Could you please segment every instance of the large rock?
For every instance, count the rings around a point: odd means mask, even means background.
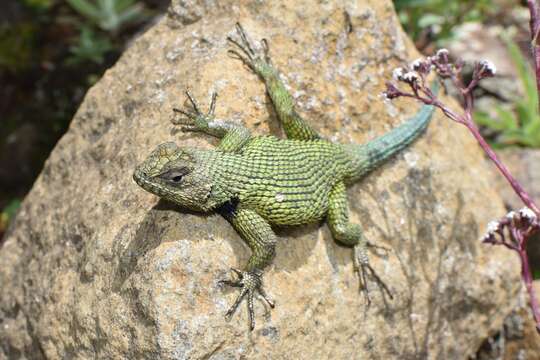
[[[319,224],[280,230],[277,257],[264,278],[268,291],[278,302],[273,311],[256,302],[257,328],[250,334],[244,305],[228,323],[222,316],[238,293],[218,286],[217,280],[228,275],[229,266],[243,267],[250,252],[229,224],[219,216],[182,212],[139,188],[131,179],[133,169],[158,143],[174,140],[184,145],[212,147],[217,142],[209,137],[178,133],[169,122],[172,107],[182,105],[186,87],[203,100],[215,88],[219,93],[217,116],[243,122],[260,134],[281,132],[262,83],[239,62],[227,56],[226,34],[233,34],[234,23],[239,20],[254,39],[269,38],[271,54],[298,102],[300,111],[323,135],[340,142],[364,142],[391,129],[419,109],[412,101],[385,103],[378,97],[393,67],[418,55],[400,28],[390,0],[350,1],[234,2],[173,3],[168,16],[135,41],[113,68],[89,91],[70,128],[51,155],[5,239],[0,255],[0,358],[127,358],[131,359],[238,358],[462,358],[475,352],[489,332],[499,328],[513,306],[520,285],[516,257],[503,249],[483,246],[478,240],[488,221],[504,213],[500,198],[491,188],[493,174],[471,137],[462,128],[438,115],[420,141],[350,190],[353,219],[363,225],[367,238],[392,249],[387,257],[372,256],[373,265],[396,295],[392,302],[373,289],[373,306],[366,308],[352,267],[351,250],[334,244],[327,226]]]
[[[509,170],[526,190],[536,204],[540,203],[540,150],[532,148],[505,148],[497,151],[498,155],[504,163],[508,166]],[[514,210],[522,208],[525,206],[522,201],[516,194],[506,179],[502,176],[497,178],[494,184],[498,192],[501,196],[507,208]],[[527,242],[527,250],[530,262],[533,269],[540,269],[540,234],[536,234]]]
[[[506,148],[498,151],[498,154],[502,161],[508,166],[509,170],[529,193],[531,197],[536,203],[540,203],[540,150],[531,148]],[[505,204],[510,208],[515,210],[523,207],[524,204],[512,189],[507,180],[503,177],[498,177],[496,187],[501,195]]]
[[[518,297],[519,300],[515,309],[507,316],[501,329],[486,340],[475,357],[476,360],[486,360],[499,359],[503,360],[530,359],[528,360],[540,359],[540,344],[533,315],[529,305],[528,295],[524,287]],[[532,283],[535,290],[538,294],[540,290],[540,281],[537,280]]]

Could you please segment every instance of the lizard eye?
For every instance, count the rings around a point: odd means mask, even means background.
[[[174,183],[180,183],[184,175],[186,175],[188,172],[186,168],[182,168],[178,169],[172,169],[158,176],[164,180]]]

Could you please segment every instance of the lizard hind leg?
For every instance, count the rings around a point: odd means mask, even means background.
[[[251,44],[242,26],[238,23],[236,23],[236,30],[240,38],[240,42],[229,36],[226,38],[230,43],[234,45],[234,49],[229,49],[228,52],[231,56],[243,62],[247,66],[256,74],[262,77],[268,72],[273,72],[273,68],[271,62],[268,43],[266,39],[261,39],[262,49],[262,54],[255,50]]]
[[[393,295],[388,287],[375,271],[370,264],[367,252],[367,247],[371,245],[365,239],[359,226],[350,222],[348,214],[348,206],[346,196],[346,189],[343,182],[339,182],[334,187],[330,193],[329,200],[329,207],[327,219],[330,229],[335,240],[346,245],[353,246],[353,262],[355,271],[359,274],[360,288],[366,300],[367,306],[371,305],[371,299],[368,286],[368,277],[372,278],[383,294],[388,295],[390,299],[393,299]],[[388,250],[385,247],[375,246],[383,249]]]
[[[360,288],[364,295],[368,307],[371,303],[371,299],[369,295],[369,291],[367,285],[367,278],[368,276],[372,277],[379,287],[383,294],[387,294],[390,299],[394,299],[392,293],[388,287],[375,271],[370,264],[369,259],[366,248],[366,243],[362,244],[356,244],[354,247],[353,261],[355,270],[358,274],[360,282]]]

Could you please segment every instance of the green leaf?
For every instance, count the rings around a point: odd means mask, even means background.
[[[136,1],[134,0],[116,0],[114,5],[116,12],[120,13],[125,10],[136,4]],[[139,6],[141,5],[139,4],[138,4]]]
[[[2,213],[7,215],[8,218],[13,218],[20,207],[21,203],[21,200],[19,199],[13,199],[13,200],[9,202],[7,206],[3,209]]]
[[[509,146],[510,145],[521,145],[530,146],[530,142],[529,139],[524,136],[521,132],[517,131],[508,131],[503,133],[498,137],[498,141],[505,145]]]
[[[514,104],[514,106],[517,116],[519,125],[522,127],[527,126],[530,122],[534,122],[534,121],[536,117],[536,111],[535,109],[531,109],[529,104],[527,102],[523,101],[519,101]]]
[[[438,25],[443,24],[445,20],[443,16],[441,16],[433,14],[426,14],[419,19],[418,24],[421,28],[425,28],[432,25]]]
[[[523,86],[525,93],[526,101],[528,105],[529,112],[533,113],[537,111],[532,109],[537,109],[538,103],[538,97],[534,74],[529,64],[521,52],[521,51],[515,42],[510,39],[507,35],[503,35],[502,37],[506,44],[511,58],[516,67],[518,74],[518,76]]]
[[[523,129],[524,134],[532,139],[536,137],[540,136],[540,119],[536,119],[536,121],[532,121],[527,124]]]
[[[99,22],[102,15],[99,8],[93,4],[85,0],[66,0],[72,7],[82,15],[90,19],[94,22]]]
[[[143,9],[142,5],[138,4],[136,4],[119,14],[118,19],[121,24],[134,22],[138,21],[142,18],[143,14]]]
[[[517,129],[518,127],[518,123],[515,118],[514,114],[510,111],[506,109],[499,105],[495,105],[495,111],[496,111],[499,118],[499,119],[504,126],[504,128],[508,130],[513,129]]]
[[[71,65],[78,64],[86,61],[90,61],[99,64],[103,62],[105,54],[114,48],[108,39],[94,32],[89,27],[83,27],[79,36],[78,43],[70,48],[72,55],[67,62]]]
[[[474,112],[473,117],[476,123],[482,126],[498,131],[502,131],[506,129],[506,127],[504,123],[498,120],[493,119],[491,116],[484,112],[483,112],[478,111]]]
[[[394,1],[396,8],[400,9],[403,8],[422,7],[426,7],[433,1],[427,0],[396,0],[398,1]]]
[[[121,27],[128,23],[139,21],[144,17],[144,6],[135,0],[95,0],[91,2],[88,0],[67,0],[70,5],[78,12],[102,30],[113,33],[119,31]]]

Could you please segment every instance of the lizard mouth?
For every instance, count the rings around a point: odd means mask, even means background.
[[[145,184],[148,180],[147,181],[148,177],[147,174],[141,169],[138,167],[137,167],[134,172],[133,175],[133,179],[139,186],[144,187],[143,184]]]
[[[147,191],[155,195],[162,197],[169,197],[173,195],[170,189],[169,189],[161,183],[160,179],[149,175],[147,169],[145,169],[144,164],[138,166],[135,170],[133,174],[133,180],[141,187]]]
[[[146,171],[144,171],[140,166],[135,169],[135,170],[133,174],[133,179],[139,186],[148,191],[152,193],[156,194],[158,190],[156,185],[151,179],[148,175]]]

